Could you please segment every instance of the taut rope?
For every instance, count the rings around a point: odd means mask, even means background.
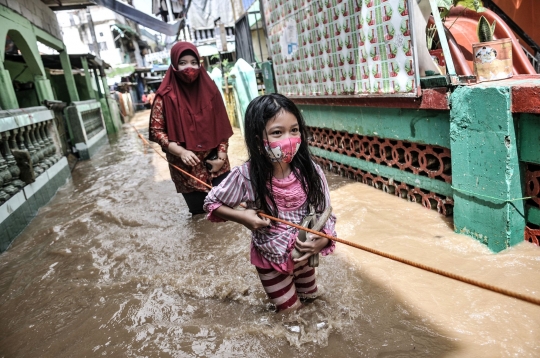
[[[298,229],[353,247],[380,256],[418,268],[427,271],[475,286],[511,297],[537,305],[540,305],[540,299],[511,291],[475,280],[459,275],[451,273],[406,259],[374,249],[346,240],[337,238],[281,219],[259,212],[258,214],[273,221],[279,222]],[[154,148],[149,143],[135,127],[131,125],[143,142],[145,146],[147,146],[153,150],[170,165],[184,174],[194,179],[209,188],[212,188],[212,186],[191,175],[182,169],[168,162],[165,156]]]

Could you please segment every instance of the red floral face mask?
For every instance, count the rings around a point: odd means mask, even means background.
[[[182,81],[186,83],[191,83],[195,81],[198,77],[200,72],[200,68],[187,67],[187,68],[177,72],[180,79]]]

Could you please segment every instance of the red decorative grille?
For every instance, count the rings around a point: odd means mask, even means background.
[[[527,164],[526,179],[526,196],[529,197],[534,197],[528,200],[526,204],[540,208],[540,165],[530,164]]]
[[[315,158],[319,165],[325,169],[349,178],[367,184],[391,194],[407,199],[412,202],[416,202],[420,203],[425,207],[431,209],[436,209],[440,213],[447,216],[452,214],[454,202],[453,199],[416,187],[403,183],[372,174],[368,172],[346,165],[317,156]]]
[[[529,197],[534,197],[527,200],[527,204],[533,207],[540,208],[540,165],[528,163],[526,169],[526,196]],[[525,240],[534,244],[540,247],[540,226],[531,223],[527,223],[527,225],[525,228]]]
[[[308,127],[312,138],[309,145],[330,151],[361,159],[367,161],[392,167],[415,174],[451,183],[451,161],[450,150],[446,148],[432,145],[425,145],[397,140],[385,139],[349,133],[314,127]]]
[[[526,225],[525,230],[525,241],[531,242],[532,243],[538,246],[540,246],[540,228],[532,228]]]

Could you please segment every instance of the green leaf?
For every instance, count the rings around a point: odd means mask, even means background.
[[[440,11],[440,15],[441,19],[445,19],[448,15],[449,13],[449,9],[442,9],[444,10]]]
[[[479,42],[488,42],[493,40],[493,34],[492,29],[494,29],[495,25],[491,26],[488,21],[484,16],[481,16],[478,22],[477,27],[477,34]]]
[[[481,0],[454,0],[454,6],[462,6],[469,9],[473,10],[477,12],[481,12],[485,10],[485,9]]]
[[[445,9],[449,10],[452,5],[453,7],[453,0],[437,0],[437,7],[441,8],[445,8]]]

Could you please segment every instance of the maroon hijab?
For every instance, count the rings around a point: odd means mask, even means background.
[[[170,56],[171,64],[156,94],[163,98],[163,109],[169,141],[178,143],[190,151],[205,151],[215,148],[233,134],[224,103],[221,94],[216,85],[205,70],[201,65],[197,79],[190,83],[185,82],[180,79],[179,71],[177,70],[178,62],[183,52],[191,50],[200,62],[200,57],[196,47],[188,42],[178,42],[172,47]]]

